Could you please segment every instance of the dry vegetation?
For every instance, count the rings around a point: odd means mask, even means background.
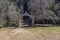
[[[13,28],[6,28],[0,29],[0,40],[60,40],[60,27],[42,27],[44,28],[40,27],[36,27],[38,28],[15,28],[17,29]]]

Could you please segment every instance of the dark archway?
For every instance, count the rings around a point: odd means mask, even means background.
[[[25,24],[29,24],[27,25],[31,26],[31,22],[32,22],[30,17],[28,16],[24,16],[22,17],[24,25]]]

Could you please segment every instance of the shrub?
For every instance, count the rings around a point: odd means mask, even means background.
[[[16,21],[11,19],[9,22],[9,26],[15,26],[16,25]]]
[[[2,23],[0,21],[0,28],[3,28],[4,27]]]

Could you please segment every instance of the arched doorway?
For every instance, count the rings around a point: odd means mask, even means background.
[[[31,18],[28,16],[24,16],[22,17],[24,25],[25,24],[29,24],[27,25],[31,26]]]

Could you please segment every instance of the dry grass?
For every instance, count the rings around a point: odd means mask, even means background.
[[[44,28],[40,27],[36,27],[38,28],[6,28],[0,29],[0,40],[60,40],[60,27],[42,27]]]

